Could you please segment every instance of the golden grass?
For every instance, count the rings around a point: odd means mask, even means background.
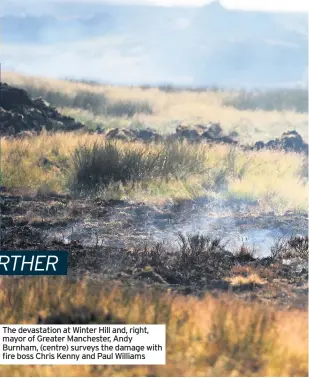
[[[33,324],[39,312],[52,313],[63,311],[71,312],[75,306],[85,306],[92,310],[109,311],[115,316],[130,324],[167,324],[167,365],[161,366],[0,366],[0,376],[308,376],[308,334],[307,311],[282,311],[256,304],[247,304],[228,295],[222,296],[220,300],[207,296],[201,300],[191,297],[175,296],[169,293],[157,294],[151,291],[132,294],[122,287],[95,283],[85,280],[72,284],[67,279],[34,277],[18,279],[10,278],[2,278],[0,297],[1,310],[0,318],[1,324]]]
[[[186,144],[186,153],[197,152],[204,159],[205,173],[192,175],[184,179],[172,179],[168,181],[159,179],[143,181],[133,187],[129,185],[114,185],[101,190],[108,196],[112,194],[124,199],[132,199],[153,202],[173,199],[191,199],[205,195],[214,196],[223,196],[258,200],[261,208],[266,211],[283,212],[289,210],[307,211],[308,185],[307,181],[301,180],[300,169],[302,162],[302,157],[295,153],[260,151],[247,152],[220,145],[210,148],[206,145],[194,145]],[[44,133],[40,135],[29,139],[1,139],[3,185],[12,188],[22,188],[32,190],[53,190],[57,192],[64,192],[68,190],[68,178],[71,173],[70,159],[75,149],[81,145],[92,145],[96,143],[104,143],[103,136],[97,135],[70,133],[58,133],[51,135]],[[139,142],[120,142],[116,142],[117,148],[142,151],[147,155],[164,149],[164,143],[146,145]],[[222,188],[218,191],[214,186],[214,180],[219,177],[226,182],[227,188]],[[51,163],[47,166],[41,163],[45,157]]]
[[[253,273],[245,277],[242,275],[237,275],[232,277],[226,280],[229,280],[232,286],[251,285],[251,284],[256,285],[263,285],[267,282],[257,275],[259,274]]]
[[[134,116],[133,120],[145,123],[163,132],[174,132],[175,126],[179,121],[190,124],[212,122],[220,122],[225,131],[237,131],[240,136],[240,142],[249,143],[259,140],[268,140],[275,137],[279,137],[283,132],[293,129],[297,130],[307,141],[308,137],[308,115],[297,113],[293,111],[268,111],[250,110],[242,111],[229,106],[223,106],[224,99],[233,96],[233,92],[196,92],[184,91],[168,93],[152,88],[145,90],[138,87],[124,87],[103,85],[93,86],[86,84],[46,78],[26,76],[10,72],[2,72],[3,80],[13,85],[21,86],[25,85],[46,90],[52,90],[71,95],[81,91],[87,91],[104,94],[112,101],[120,101],[124,100],[149,102],[153,109],[153,115],[139,114]],[[115,124],[115,119],[95,116],[89,112],[84,112],[77,109],[65,109],[64,112],[84,122],[96,123]],[[128,125],[130,121],[123,124]]]

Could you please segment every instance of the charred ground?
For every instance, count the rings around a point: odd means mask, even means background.
[[[163,291],[172,290],[182,294],[204,296],[207,292],[217,295],[221,292],[231,292],[248,300],[276,303],[281,306],[303,308],[307,308],[307,292],[308,270],[306,263],[308,258],[308,237],[295,236],[278,238],[269,251],[267,257],[258,257],[255,249],[244,243],[237,249],[232,252],[227,248],[224,241],[214,235],[171,233],[167,225],[176,218],[179,225],[188,215],[176,209],[171,209],[165,214],[144,204],[131,204],[124,201],[103,201],[99,199],[75,200],[67,196],[27,196],[2,194],[1,199],[1,250],[23,250],[40,249],[69,251],[69,270],[71,279],[82,278],[85,274],[95,280],[121,283],[135,290],[144,285],[153,285]],[[166,220],[165,227],[160,232],[170,232],[171,238],[161,241],[146,233],[143,224],[150,211],[156,213],[158,221]],[[305,217],[297,219],[286,214],[283,218],[271,216],[279,229],[288,224],[290,229],[295,226],[295,235],[304,229]],[[88,231],[74,233],[74,224],[86,220],[92,225],[92,234]],[[101,223],[96,235],[93,223],[99,219]],[[252,221],[256,228],[257,217],[253,217]],[[248,224],[250,220],[243,218],[242,222]],[[271,214],[266,221],[269,227]],[[154,213],[151,221],[155,223]],[[66,229],[67,235],[60,231]],[[265,222],[265,216],[259,220]],[[191,202],[191,213],[194,206]]]

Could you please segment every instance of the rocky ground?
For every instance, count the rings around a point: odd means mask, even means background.
[[[184,294],[204,295],[207,291],[217,296],[222,292],[231,291],[235,296],[250,300],[275,303],[279,306],[307,308],[308,280],[308,239],[306,235],[307,215],[286,213],[280,217],[270,214],[264,215],[255,214],[251,203],[251,212],[239,204],[234,204],[235,212],[218,215],[206,200],[201,200],[203,204],[191,201],[175,204],[161,208],[121,201],[103,201],[99,199],[80,200],[58,195],[36,196],[7,193],[1,195],[1,250],[28,250],[32,249],[69,250],[69,269],[71,278],[88,274],[92,279],[113,282],[133,288],[150,285],[162,290],[172,290]],[[282,239],[268,251],[268,256],[253,257],[251,249],[243,242],[231,253],[224,238],[224,234],[233,234],[233,228],[239,232],[254,228],[262,231],[266,228],[280,230]],[[201,227],[200,214],[201,210],[208,211],[207,220],[212,219],[214,227],[205,231]],[[197,234],[195,229],[191,229],[191,236],[186,234],[186,225],[190,224],[190,218],[196,217],[201,235]],[[178,230],[183,233],[177,236]]]
[[[73,118],[61,115],[56,109],[40,97],[33,100],[24,89],[12,87],[4,83],[0,83],[0,136],[27,137],[38,134],[44,129],[48,131],[70,131],[79,129],[84,127],[84,125],[74,120]]]

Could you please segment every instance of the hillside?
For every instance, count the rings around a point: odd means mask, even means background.
[[[199,90],[187,88],[179,89],[167,86],[157,88],[108,85],[100,85],[91,83],[56,80],[35,76],[27,76],[9,72],[2,72],[3,82],[27,90],[32,97],[42,97],[58,109],[61,113],[72,117],[86,125],[89,130],[100,128],[107,129],[117,127],[128,127],[138,129],[150,127],[163,134],[173,133],[179,123],[186,125],[205,124],[212,122],[219,122],[224,130],[225,134],[237,133],[239,141],[244,144],[253,143],[259,140],[265,141],[280,137],[283,132],[296,130],[307,143],[308,139],[308,92],[303,89],[295,90],[251,91],[219,90],[208,88]]]

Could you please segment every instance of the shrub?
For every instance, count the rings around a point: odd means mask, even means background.
[[[197,150],[187,150],[184,144],[177,143],[165,144],[162,149],[153,150],[150,152],[144,149],[133,149],[129,143],[128,148],[122,149],[117,143],[109,142],[100,144],[96,143],[90,146],[81,146],[76,149],[73,155],[72,162],[72,178],[71,187],[76,190],[97,191],[101,186],[105,187],[114,182],[128,183],[129,182],[137,182],[144,179],[163,178],[167,180],[174,177],[178,178],[183,177],[195,172],[201,172],[204,166],[204,162],[202,154]]]
[[[93,189],[101,185],[106,185],[112,181],[121,181],[124,179],[123,172],[123,167],[121,167],[121,158],[119,150],[112,145],[108,144],[101,146],[95,143],[92,147],[82,146],[76,149],[73,157],[74,181],[75,186],[81,189]]]

